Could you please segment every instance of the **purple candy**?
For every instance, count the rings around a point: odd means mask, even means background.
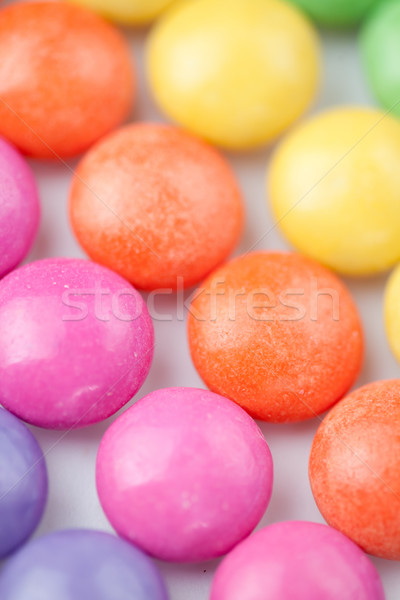
[[[106,533],[86,530],[72,530],[57,532],[38,539],[28,545],[6,564],[0,576],[0,600],[168,600],[168,596],[159,572],[149,558],[139,550],[125,541]]]
[[[358,546],[338,531],[325,525],[308,522],[293,521],[274,524],[259,531],[236,547],[222,562],[217,571],[213,584],[210,600],[384,600],[385,596],[379,576],[373,564]]]
[[[42,451],[33,435],[24,424],[4,409],[0,409],[0,559],[18,548],[33,532],[37,526],[43,514],[47,498],[47,474],[45,461]]]
[[[27,163],[19,153],[8,143],[0,138],[0,278],[12,270],[27,254],[32,244],[38,229],[40,211],[37,190],[33,175]]]

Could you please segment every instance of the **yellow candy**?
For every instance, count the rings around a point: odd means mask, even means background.
[[[171,4],[173,0],[70,0],[75,3],[85,7],[98,13],[109,19],[120,23],[129,24],[145,24],[150,22],[158,16],[166,8]]]
[[[367,275],[386,270],[400,259],[400,122],[380,111],[364,108],[341,108],[328,111],[299,126],[282,142],[273,159],[270,170],[269,189],[273,210],[280,227],[291,243],[303,253],[344,274],[357,275]]]
[[[176,122],[213,143],[232,149],[242,149],[258,146],[273,140],[306,110],[313,98],[317,86],[319,67],[317,34],[304,16],[294,7],[279,0],[191,0],[179,4],[163,16],[151,34],[148,52],[148,65],[151,84],[159,105]]]
[[[392,274],[387,285],[385,295],[385,306],[384,306],[386,330],[390,345],[394,354],[400,363],[400,264]]]

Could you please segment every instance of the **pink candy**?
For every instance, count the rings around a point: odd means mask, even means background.
[[[210,600],[385,600],[384,592],[376,569],[364,553],[351,541],[339,532],[325,525],[307,522],[283,522],[274,524],[256,533],[237,547],[224,560],[217,571],[213,584]]]
[[[107,431],[100,445],[97,462],[97,484],[100,501],[109,520],[118,533],[152,555],[165,560],[186,562],[210,559],[226,553],[249,534],[260,520],[269,502],[272,489],[273,469],[270,451],[257,425],[242,409],[227,399],[208,391],[189,388],[172,388],[155,391],[138,402],[119,417]]]
[[[85,260],[63,259],[47,259],[29,264],[11,273],[0,282],[0,403],[23,420],[42,427],[57,429],[85,426],[107,418],[128,402],[141,386],[150,368],[153,351],[153,326],[146,307],[140,295],[122,278],[106,268]]]
[[[12,270],[27,254],[33,242],[38,228],[40,212],[38,196],[34,177],[27,163],[13,147],[0,138],[0,278]]]

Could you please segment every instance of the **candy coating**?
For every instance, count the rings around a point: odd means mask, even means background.
[[[104,267],[88,261],[72,259],[46,259],[29,264],[9,274],[0,283],[0,402],[12,412],[26,421],[45,428],[60,429],[85,426],[106,418],[118,410],[133,397],[142,384],[150,368],[153,351],[153,326],[146,307],[140,295],[126,281]]]
[[[120,535],[136,544],[148,553],[164,560],[182,562],[206,560],[222,555],[247,536],[260,520],[269,502],[272,486],[272,458],[267,444],[257,426],[243,410],[225,398],[204,390],[188,388],[171,388],[152,392],[121,415],[107,431],[100,445],[97,461],[97,488],[102,506],[111,523]]]
[[[370,275],[388,269],[400,259],[400,182],[398,167],[400,160],[400,124],[398,120],[378,110],[360,107],[334,108],[316,116],[294,129],[281,143],[272,161],[269,178],[269,194],[273,210],[282,232],[295,247],[303,253],[342,273],[350,275]]]
[[[134,92],[134,79],[132,63],[126,42],[122,36],[115,28],[87,10],[62,2],[35,1],[12,4],[0,10],[0,134],[16,145],[23,153],[35,157],[46,158],[69,157],[81,153],[101,137],[122,122],[128,115],[132,105]]]
[[[400,265],[393,272],[388,282],[385,293],[385,302],[384,306],[386,331],[390,345],[395,356],[400,363]]]
[[[308,522],[282,522],[271,525],[257,532],[234,549],[222,562],[214,578],[210,600],[339,600],[385,600],[384,591],[378,574],[373,564],[356,545],[339,532],[324,525]]]
[[[294,4],[305,11],[314,21],[321,25],[339,28],[353,26],[359,23],[367,15],[369,10],[381,0],[289,0]]]
[[[77,4],[84,6],[94,11],[99,13],[105,17],[117,22],[129,25],[134,24],[143,25],[148,23],[155,19],[164,10],[172,4],[173,0],[81,0],[70,0]]]
[[[40,215],[40,209],[37,188],[33,175],[28,165],[16,150],[8,143],[0,137],[0,278],[13,269],[28,253],[37,232]]]
[[[310,458],[309,472],[312,490],[319,509],[329,524],[340,530],[368,553],[387,559],[400,560],[400,466],[399,462],[400,448],[400,379],[371,383],[357,390],[337,404],[320,425],[313,442]]]
[[[313,417],[329,408],[345,394],[354,382],[361,367],[363,352],[363,333],[357,310],[347,289],[333,274],[315,262],[293,253],[275,252],[257,252],[237,258],[214,272],[200,288],[190,308],[188,320],[188,333],[191,355],[198,372],[210,389],[234,400],[256,418],[273,422],[288,422],[299,421]]]

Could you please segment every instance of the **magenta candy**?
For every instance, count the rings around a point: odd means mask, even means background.
[[[12,272],[0,282],[0,403],[25,421],[45,428],[62,429],[81,427],[103,420],[114,413],[130,400],[144,382],[152,361],[154,337],[152,322],[143,300],[137,291],[122,278],[106,268],[89,261],[72,259],[47,259],[29,264]]]
[[[255,422],[238,406],[226,399],[209,391],[189,388],[170,388],[152,392],[121,415],[109,428],[101,443],[97,460],[97,486],[100,500],[107,517],[119,535],[131,541],[153,556],[167,561],[188,562],[211,559],[226,553],[249,534],[261,519],[270,499],[273,475],[272,459],[268,446]]]
[[[360,548],[338,531],[325,525],[308,522],[283,522],[274,524],[257,532],[233,550],[224,560],[218,569],[214,579],[210,600],[385,600],[383,588],[378,574],[373,564]]]
[[[0,138],[0,278],[6,274],[19,264],[29,251],[38,229],[40,210],[36,184],[32,173],[27,163],[19,153],[8,143]]]

